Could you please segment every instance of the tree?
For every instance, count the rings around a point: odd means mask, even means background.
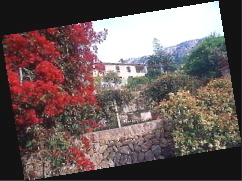
[[[162,71],[161,66],[161,62],[159,57],[154,55],[150,55],[152,56],[149,56],[147,63],[147,72],[146,76],[149,77],[154,78],[158,77],[161,73],[162,72],[161,69]]]
[[[99,76],[95,76],[94,78],[94,82],[95,88],[96,90],[100,90],[102,88],[101,85],[102,80],[103,82],[103,77],[98,75]]]
[[[171,92],[175,93],[176,92],[180,89],[188,90],[192,93],[193,93],[197,90],[196,89],[203,85],[207,83],[206,80],[200,79],[196,77],[188,76],[190,75],[175,73],[177,74],[172,74],[162,75],[149,84],[143,92],[144,92],[144,97],[148,97],[147,102],[151,97],[151,100],[155,101],[157,104],[164,99],[166,99],[170,96],[167,95]]]
[[[176,69],[176,67],[174,63],[174,60],[171,55],[167,54],[163,56],[161,61],[162,63],[162,67],[164,72],[174,72]]]
[[[218,77],[222,75],[218,68],[218,63],[219,61],[227,56],[225,41],[224,37],[220,36],[216,34],[211,34],[210,36],[206,37],[204,41],[197,46],[185,60],[185,64],[183,68],[184,72],[190,75],[202,77],[206,77],[210,78],[214,77]]]
[[[106,73],[103,77],[103,81],[107,82],[109,86],[110,88],[112,84],[118,85],[119,84],[122,82],[122,78],[119,77],[117,73],[113,71],[110,71]]]
[[[149,56],[147,64],[148,65],[147,69],[148,71],[147,76],[150,77],[156,78],[158,76],[163,72],[172,72],[176,70],[176,68],[174,65],[174,61],[172,57],[164,51],[164,49],[161,45],[159,40],[155,38],[154,37],[153,44],[153,48],[154,54],[150,56]]]
[[[85,23],[83,24],[70,25],[68,26],[55,28],[55,32],[54,32],[48,36],[52,41],[58,42],[58,48],[64,52],[61,61],[58,61],[57,64],[61,69],[65,71],[66,78],[63,87],[63,89],[73,96],[72,104],[69,105],[62,114],[58,116],[58,120],[63,124],[64,128],[76,135],[79,135],[85,132],[85,128],[90,126],[83,124],[84,120],[90,120],[95,121],[96,117],[96,111],[97,105],[94,91],[95,89],[93,74],[93,69],[95,69],[102,73],[104,70],[104,66],[99,60],[96,55],[97,51],[96,43],[101,43],[106,37],[107,31],[95,33],[92,28],[92,23]]]
[[[107,89],[105,90],[101,90],[97,92],[97,100],[101,108],[100,114],[104,117],[103,118],[107,119],[111,125],[112,126],[116,126],[118,122],[119,118],[119,115],[117,115],[117,112],[119,113],[123,110],[123,106],[128,105],[130,102],[130,100],[134,99],[134,95],[130,90],[124,89],[125,90],[117,89]],[[117,107],[118,111],[116,112],[115,107]]]
[[[124,63],[124,59],[122,57],[119,61],[120,63]]]
[[[101,42],[105,37],[107,32],[95,33],[92,28],[92,23],[81,23],[83,24],[72,25],[61,27],[16,34],[6,35],[3,41],[6,65],[11,94],[12,102],[19,139],[20,149],[24,153],[31,151],[37,151],[42,141],[46,142],[46,147],[50,150],[49,155],[51,156],[58,149],[68,149],[72,145],[62,145],[52,148],[45,138],[55,134],[58,124],[62,128],[67,131],[66,123],[72,123],[68,125],[79,125],[79,133],[85,133],[87,127],[96,127],[95,122],[87,119],[91,116],[86,114],[86,110],[90,110],[90,107],[95,108],[97,104],[95,99],[92,72],[93,68],[102,71],[103,66],[95,54],[97,50],[95,44]],[[77,163],[81,169],[88,170],[92,169],[92,165],[87,160],[84,155],[76,152]],[[37,134],[36,126],[43,128],[45,132]],[[62,155],[59,155],[61,159],[66,157],[63,150]],[[88,143],[83,136],[85,149]],[[63,136],[68,136],[68,132]],[[43,138],[41,134],[45,134]]]
[[[156,55],[162,55],[163,51],[163,46],[161,44],[160,40],[159,40],[156,38],[154,38],[152,42],[153,48],[153,53]]]
[[[97,95],[99,105],[101,106],[100,108],[102,109],[101,114],[109,120],[111,124],[116,124],[117,122],[120,128],[121,126],[119,115],[117,109],[118,109],[117,105],[117,101],[119,104],[118,104],[120,107],[120,103],[123,101],[119,101],[120,98],[122,93],[119,92],[122,90],[115,90],[111,88],[113,83],[116,87],[118,85],[122,82],[122,78],[119,77],[117,73],[113,71],[108,71],[102,78],[102,80],[108,84],[108,89],[106,90],[98,89],[96,97]],[[110,113],[110,110],[112,110],[112,113]]]

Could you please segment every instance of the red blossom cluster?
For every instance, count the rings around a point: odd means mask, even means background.
[[[64,76],[63,72],[51,63],[47,61],[43,61],[37,65],[35,71],[35,72],[38,77],[38,79],[46,81],[51,80],[53,80],[57,82],[58,83],[62,83],[64,80]]]
[[[81,140],[84,145],[84,149],[85,147],[87,152],[88,151],[90,150],[90,146],[89,141],[87,137],[83,136],[82,138],[81,136]]]
[[[8,75],[8,79],[10,86],[10,90],[12,95],[17,95],[21,94],[22,90],[20,87],[20,81],[19,74],[15,72],[9,72]]]
[[[38,123],[43,123],[43,118],[40,109],[41,107],[46,116],[53,116],[61,113],[70,100],[70,95],[60,89],[61,87],[60,83],[64,82],[64,75],[62,71],[53,64],[57,56],[61,54],[57,51],[54,43],[46,39],[45,35],[41,35],[39,31],[26,32],[28,33],[18,34],[6,35],[3,42],[6,48],[5,50],[6,62],[6,67],[8,71],[8,77],[13,104],[13,108],[15,112],[15,118],[17,126],[20,125],[26,125]],[[26,68],[35,73],[36,78],[32,81],[23,81],[22,85],[20,82],[19,68]]]
[[[70,102],[71,98],[71,96],[65,92],[61,91],[60,92],[59,86],[50,81],[46,82],[39,80],[38,80],[34,82],[28,81],[24,82],[22,86],[15,86],[11,87],[12,91],[12,98],[15,102],[13,106],[15,113],[15,117],[17,125],[21,123],[22,124],[23,124],[23,120],[29,120],[28,123],[32,123],[33,124],[38,123],[42,123],[43,119],[39,119],[42,121],[37,121],[37,117],[36,113],[32,111],[32,112],[28,114],[33,114],[32,116],[33,120],[31,122],[31,119],[27,119],[26,111],[28,111],[26,105],[33,109],[38,109],[43,108],[42,111],[47,116],[54,116],[59,114],[64,111],[63,110],[66,105]],[[19,93],[18,96],[13,96],[14,93]],[[25,108],[24,109],[22,105],[25,104]],[[19,122],[18,119],[22,119]]]
[[[97,33],[93,31],[92,27],[92,23],[86,22],[88,23],[81,23],[73,25],[66,26],[66,31],[63,32],[70,38],[70,40],[73,44],[73,46],[71,56],[68,57],[68,60],[77,66],[78,73],[76,76],[77,80],[79,78],[83,80],[83,81],[79,86],[81,89],[86,87],[84,83],[87,82],[93,83],[92,73],[94,69],[99,70],[97,71],[102,72],[104,70],[104,66],[98,59],[95,53],[94,53],[96,49],[96,46],[90,46],[92,45],[100,42],[105,38],[102,33]]]
[[[91,132],[96,128],[99,128],[100,126],[100,124],[95,122],[91,120],[81,120],[80,123],[81,127],[86,128],[84,130],[86,133]]]
[[[19,126],[28,126],[32,124],[39,124],[43,123],[43,119],[42,118],[38,118],[34,109],[29,109],[31,110],[23,110],[22,113],[24,114],[20,115],[16,115],[15,117],[16,123],[18,126],[17,125],[17,130],[21,129],[20,128]]]
[[[49,28],[45,30],[47,31],[45,32],[47,32],[52,35],[54,35],[56,31],[56,29],[54,28]]]
[[[7,49],[7,51],[5,51],[5,60],[8,65],[8,67],[6,67],[12,70],[18,70],[18,68],[24,67],[28,67],[29,65],[37,63],[45,60],[50,62],[54,62],[56,57],[60,56],[60,52],[56,50],[55,45],[55,43],[48,41],[45,36],[41,35],[38,30],[25,33],[21,34],[16,34],[6,35],[4,36],[4,40],[3,42]]]
[[[84,123],[88,125],[92,128],[96,128],[100,126],[99,124],[91,120],[83,120]]]
[[[95,63],[94,68],[94,69],[99,70],[100,73],[103,73],[105,69],[105,67],[103,63]]]
[[[82,167],[80,168],[84,168],[85,172],[86,171],[94,170],[94,166],[93,163],[88,160],[85,156],[82,151],[77,148],[77,147],[74,146],[70,148],[70,150],[76,160],[77,165],[80,166]]]

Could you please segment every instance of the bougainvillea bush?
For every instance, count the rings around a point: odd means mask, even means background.
[[[67,144],[56,144],[53,148],[48,140],[57,132],[66,132],[66,136],[55,136],[54,140],[63,139],[67,140],[71,136],[79,136],[81,140],[81,135],[89,130],[98,127],[94,119],[95,115],[93,113],[98,108],[94,93],[94,88],[92,73],[93,69],[103,72],[104,67],[96,55],[97,49],[96,44],[101,42],[106,38],[107,31],[96,33],[92,27],[92,23],[83,23],[78,24],[21,33],[17,34],[5,35],[3,41],[4,53],[13,108],[21,153],[22,157],[42,149],[47,149],[45,157],[53,157],[57,148],[60,153],[68,152],[72,146]],[[88,162],[83,155],[76,150],[76,155],[80,155],[83,159],[78,162],[80,166],[80,170],[90,169]],[[44,128],[41,134],[36,134],[37,129]],[[63,165],[69,159],[63,159],[56,163],[62,162]],[[30,172],[28,177],[33,178],[35,174]],[[71,126],[75,126],[75,130]]]
[[[159,108],[163,117],[170,120],[173,125],[173,131],[172,133],[176,150],[176,155],[179,156],[222,149],[240,146],[241,142],[240,132],[237,119],[235,105],[231,80],[228,78],[218,78],[210,81],[207,86],[198,88],[196,96],[187,91],[179,91],[175,94],[171,93],[169,99],[160,103]]]

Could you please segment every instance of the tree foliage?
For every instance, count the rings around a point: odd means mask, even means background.
[[[174,93],[178,91],[179,89],[183,89],[191,91],[193,93],[195,93],[197,88],[201,86],[206,84],[207,80],[200,79],[198,78],[183,74],[169,74],[165,75],[162,75],[160,76],[150,84],[147,86],[144,92],[145,97],[154,101],[158,104],[161,100],[166,99],[170,96],[167,95],[171,92]]]
[[[173,72],[177,69],[176,68],[174,65],[174,61],[172,57],[172,56],[165,52],[164,53],[164,49],[159,40],[155,38],[153,41],[153,48],[154,54],[150,56],[147,62],[147,69],[148,71],[147,76],[150,77],[154,78],[158,77],[161,73],[166,72]]]
[[[108,83],[110,87],[113,83],[114,84],[117,85],[121,83],[122,82],[122,78],[120,78],[116,72],[112,71],[108,71],[103,77],[102,80]]]
[[[97,101],[101,109],[99,113],[99,117],[107,119],[111,125],[117,125],[116,111],[115,110],[114,104],[114,100],[116,101],[118,109],[118,112],[120,112],[123,110],[124,106],[129,104],[132,99],[134,98],[134,94],[129,90],[125,89],[124,90],[118,89],[108,89],[106,90],[102,90],[98,91],[97,96],[96,94],[97,100]]]
[[[210,78],[214,77],[218,77],[222,75],[218,68],[218,64],[220,60],[226,58],[227,56],[225,41],[224,37],[216,35],[217,34],[211,34],[210,36],[206,37],[204,41],[197,46],[185,60],[185,64],[183,68],[185,73],[189,74],[190,75],[202,77],[210,77]]]

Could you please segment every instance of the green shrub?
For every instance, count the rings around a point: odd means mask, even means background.
[[[117,89],[119,90],[108,89],[110,90],[102,90],[97,92],[96,97],[99,107],[100,105],[100,110],[97,114],[99,118],[104,118],[108,120],[109,122],[109,126],[115,126],[117,125],[117,121],[116,112],[114,105],[114,100],[116,100],[117,108],[118,108],[118,112],[121,112],[124,106],[129,104],[132,99],[134,99],[134,94],[128,90],[124,89],[124,90]]]
[[[133,77],[128,79],[127,88],[132,89],[136,89],[136,90],[141,88],[144,84],[148,83],[150,80],[148,77]]]
[[[221,77],[223,78],[219,78],[211,80],[207,85],[209,88],[221,88],[227,91],[231,91],[232,93],[232,89],[231,78],[227,77]]]
[[[234,116],[236,116],[236,110],[235,103],[232,86],[231,79],[229,78],[219,78],[211,80],[207,85],[206,88],[200,88],[197,90],[197,94],[200,100],[202,100],[197,104],[200,106],[205,107],[209,110],[216,111],[216,114],[223,114],[221,113],[228,114]]]
[[[227,58],[227,54],[225,42],[225,38],[223,36],[215,35],[217,34],[212,34],[204,39],[204,41],[198,44],[190,53],[190,55],[185,58],[184,65],[183,69],[186,74],[194,76],[203,77],[210,77],[210,78],[223,76],[219,70],[218,62],[222,59]]]
[[[172,92],[174,93],[178,91],[180,89],[188,90],[192,93],[195,93],[197,88],[201,86],[206,84],[206,80],[202,79],[198,79],[198,78],[183,74],[168,74],[166,75],[162,75],[160,76],[153,82],[147,87],[144,93],[147,97],[152,99],[156,102],[160,102],[163,99],[167,99],[168,97],[168,93]]]
[[[177,156],[216,150],[239,146],[241,141],[237,117],[234,109],[235,105],[232,90],[231,82],[225,79],[214,79],[205,87],[198,89],[197,96],[191,94],[187,91],[179,91],[175,94],[171,93],[169,100],[161,102],[159,108],[162,116],[172,122],[173,126],[172,136],[173,136]],[[225,89],[219,86],[217,85],[225,85]]]

